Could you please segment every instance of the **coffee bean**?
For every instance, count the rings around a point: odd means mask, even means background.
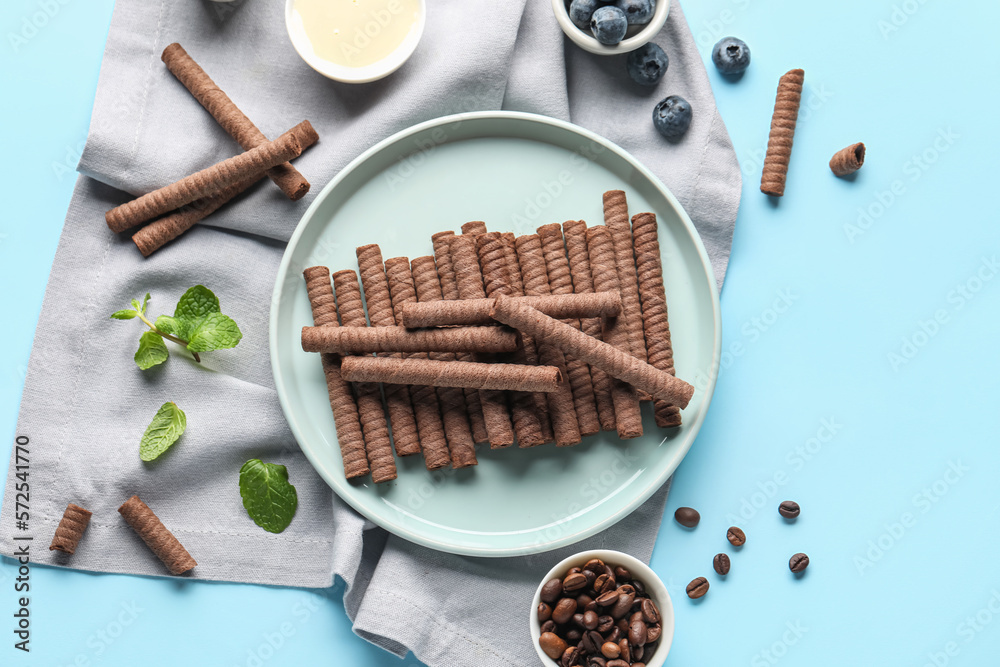
[[[619,630],[622,637],[627,636],[629,628],[629,624],[627,619],[623,618],[616,621],[616,626]]]
[[[644,620],[649,624],[659,623],[660,619],[659,611],[655,604],[652,600],[647,598],[642,601],[642,615]]]
[[[578,647],[570,646],[564,652],[560,660],[561,667],[572,667],[579,664],[582,657],[582,653]]]
[[[643,662],[633,662],[630,667],[646,667],[646,664]]]
[[[551,620],[543,622],[540,629],[542,633],[551,632],[556,632],[557,626],[555,622]]]
[[[539,638],[539,644],[545,654],[554,660],[560,660],[568,645],[564,640],[552,632],[544,632]]]
[[[621,566],[615,568],[614,572],[617,580],[621,582],[630,581],[631,577],[630,571]]]
[[[599,617],[598,621],[597,631],[603,634],[611,630],[612,627],[614,627],[614,620],[611,616],[607,615],[603,615]]]
[[[548,581],[541,589],[540,598],[543,602],[550,604],[555,604],[561,596],[563,591],[562,579],[555,578]]]
[[[727,538],[729,542],[735,546],[739,547],[744,545],[746,541],[746,536],[743,530],[735,526],[731,526],[727,532]]]
[[[617,620],[618,619],[622,619],[630,611],[634,598],[634,591],[630,591],[622,592],[619,588],[619,596],[617,601],[610,611],[610,615]]]
[[[586,588],[588,584],[586,576],[580,572],[569,574],[562,581],[563,592],[566,594],[576,593],[581,591]]]
[[[637,595],[640,596],[645,597],[646,595],[645,585],[641,581],[637,580],[633,580],[631,583],[635,590]]]
[[[550,619],[552,615],[552,610],[551,606],[543,602],[540,602],[537,608],[537,615],[539,623],[544,623]]]
[[[654,625],[648,626],[647,632],[646,645],[651,644],[655,642],[660,638],[662,631],[662,626],[658,624]]]
[[[619,597],[619,592],[616,590],[610,590],[599,595],[595,601],[599,607],[607,607],[616,603]]]
[[[608,641],[601,646],[601,651],[604,656],[609,659],[615,659],[619,657],[620,653],[620,649],[617,643]]]
[[[584,613],[578,613],[573,615],[572,619],[571,619],[574,624],[579,627],[584,627]]]
[[[583,616],[583,626],[588,630],[595,630],[597,627],[599,622],[598,619],[598,614],[594,611],[586,611]]]
[[[583,572],[581,567],[573,567],[568,570],[567,575],[572,574],[579,573]]]
[[[643,620],[643,616],[641,610],[635,610],[628,618],[628,622],[630,625],[637,620]]]
[[[571,598],[562,598],[556,605],[552,612],[551,618],[558,624],[564,624],[570,621],[577,610],[577,603],[575,599]]]
[[[622,633],[619,627],[615,626],[610,632],[605,635],[605,640],[616,643],[621,639]]]
[[[592,571],[596,574],[603,573],[605,564],[602,560],[595,558],[590,560],[585,564],[583,569]]]
[[[617,591],[620,593],[631,593],[634,597],[635,591],[634,587],[631,584],[627,583],[619,586]]]
[[[597,653],[605,641],[601,634],[594,630],[584,633],[581,641],[581,645],[585,651],[591,654]]]
[[[809,557],[803,553],[797,553],[792,556],[789,561],[789,568],[794,573],[801,573],[809,566]]]
[[[702,598],[707,592],[709,588],[709,583],[705,577],[698,577],[689,583],[686,589],[687,595],[692,599]]]
[[[631,653],[628,639],[623,638],[620,639],[618,644],[620,650],[620,654],[619,658],[627,663],[631,663]]]
[[[603,574],[598,575],[593,584],[594,590],[599,594],[603,593],[607,587],[608,581],[609,583],[609,578],[607,574],[601,573]]]
[[[700,515],[697,510],[689,507],[680,507],[675,512],[674,516],[676,521],[682,525],[689,528],[693,528],[697,526],[700,520]]]
[[[565,634],[565,639],[569,642],[574,644],[578,642],[582,639],[582,632],[578,629],[574,628],[569,630]]]
[[[634,600],[631,609],[633,613],[641,611],[641,607],[642,599],[638,597],[638,593],[637,596]]]
[[[801,510],[799,504],[794,501],[784,501],[780,503],[778,511],[781,516],[788,519],[793,519],[799,516]]]
[[[632,660],[636,661],[640,660],[644,657],[645,651],[643,646],[634,646],[631,651],[632,655]]]
[[[597,655],[592,655],[588,658],[587,667],[606,667],[607,663],[606,659],[601,656]]]
[[[648,629],[646,624],[642,619],[631,622],[629,630],[629,643],[633,646],[643,646],[646,642]]]
[[[598,606],[595,601],[591,600],[588,604],[586,604],[583,608],[584,613],[591,611],[596,613],[598,610]]]
[[[718,574],[725,575],[730,571],[731,563],[729,556],[724,553],[718,553],[713,559],[713,567]]]
[[[616,659],[614,660],[610,660],[606,663],[606,667],[630,667],[630,665],[627,661],[620,659]]]

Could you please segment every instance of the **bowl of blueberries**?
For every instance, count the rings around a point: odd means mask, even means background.
[[[660,31],[666,20],[669,9],[669,0],[552,0],[553,10],[557,20],[565,34],[580,47],[590,52],[601,55],[611,55],[631,52],[650,41]]]

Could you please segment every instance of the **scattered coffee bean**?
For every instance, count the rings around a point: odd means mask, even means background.
[[[567,594],[579,592],[586,588],[588,584],[586,576],[580,572],[567,575],[563,580],[562,583],[563,592]]]
[[[660,616],[659,611],[654,602],[650,599],[647,598],[642,600],[641,607],[642,615],[647,624],[655,624],[660,622]]]
[[[729,573],[731,565],[730,557],[724,553],[717,553],[713,559],[713,569],[720,575],[725,575]]]
[[[642,619],[633,621],[630,625],[628,638],[631,645],[634,646],[642,646],[646,643],[648,626]]]
[[[556,603],[562,595],[563,590],[562,579],[555,578],[547,582],[541,589],[540,600],[551,605]]]
[[[782,501],[779,506],[779,512],[782,517],[789,519],[795,519],[800,513],[800,505],[794,501]]]
[[[708,591],[709,587],[709,583],[705,577],[698,577],[690,582],[687,587],[686,590],[688,597],[692,599],[697,599],[703,597]]]
[[[796,553],[789,559],[789,568],[794,573],[801,573],[809,566],[809,557],[803,553]]]
[[[541,635],[539,639],[539,644],[545,654],[554,660],[560,660],[568,645],[562,638],[551,632],[546,632]]]
[[[746,536],[743,530],[735,526],[731,526],[727,532],[727,538],[729,542],[735,546],[739,547],[744,545],[746,541]]]
[[[615,659],[619,657],[620,653],[620,649],[618,644],[610,641],[605,643],[601,646],[601,651],[604,656],[609,659]]]
[[[551,618],[558,624],[564,624],[570,621],[577,609],[577,603],[575,599],[571,598],[562,598],[556,605],[552,612]]]
[[[552,615],[552,610],[551,606],[544,602],[540,602],[537,608],[537,616],[540,624],[544,623],[550,619]]]
[[[697,510],[689,507],[680,507],[675,512],[674,516],[676,521],[682,525],[689,528],[693,528],[697,526],[700,520],[700,515]]]

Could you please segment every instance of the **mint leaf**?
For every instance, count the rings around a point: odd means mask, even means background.
[[[110,316],[111,319],[127,320],[135,318],[138,314],[136,310],[127,309],[117,311]]]
[[[141,370],[146,370],[165,361],[168,357],[168,350],[162,337],[151,331],[147,331],[140,336],[139,346],[134,356],[134,360]]]
[[[147,292],[145,296],[141,306],[140,311],[145,316],[148,303],[151,297],[150,293]]]
[[[162,405],[145,431],[140,442],[140,458],[144,461],[150,461],[154,460],[167,450],[182,435],[186,428],[186,415],[174,402],[167,402]]]
[[[183,338],[180,334],[182,332],[183,328],[182,324],[172,316],[162,315],[155,320],[154,325],[157,329],[166,334],[178,337]]]
[[[196,329],[192,331],[189,340],[188,350],[192,352],[201,352],[235,347],[242,338],[242,334],[235,321],[221,313],[211,313],[204,318]]]
[[[252,520],[267,532],[280,533],[292,522],[297,506],[297,495],[295,487],[289,483],[287,469],[282,465],[265,463],[258,459],[250,459],[241,467],[239,485],[244,507]]]
[[[212,291],[201,285],[196,285],[185,292],[180,299],[175,309],[174,317],[179,320],[194,322],[198,321],[211,313],[220,311],[219,301]]]

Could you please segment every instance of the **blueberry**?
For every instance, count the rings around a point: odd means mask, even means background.
[[[745,42],[734,37],[725,37],[714,46],[712,54],[712,60],[719,71],[724,74],[731,75],[741,74],[747,69],[750,63],[750,51]]]
[[[686,133],[691,123],[692,117],[692,108],[689,102],[680,96],[672,95],[659,102],[653,110],[653,123],[657,130],[667,139],[676,140]]]
[[[616,0],[615,5],[626,13],[628,25],[638,25],[648,23],[652,17],[655,7],[655,0]]]
[[[572,0],[569,7],[569,16],[571,20],[576,26],[582,30],[589,30],[591,17],[594,12],[602,3],[598,0]]]
[[[668,57],[661,47],[654,43],[650,42],[629,54],[626,63],[628,75],[637,83],[646,86],[653,86],[657,84],[668,69],[669,61]]]
[[[591,18],[590,27],[594,36],[602,45],[617,45],[625,36],[627,29],[627,19],[625,13],[616,6],[602,6],[595,10]]]

